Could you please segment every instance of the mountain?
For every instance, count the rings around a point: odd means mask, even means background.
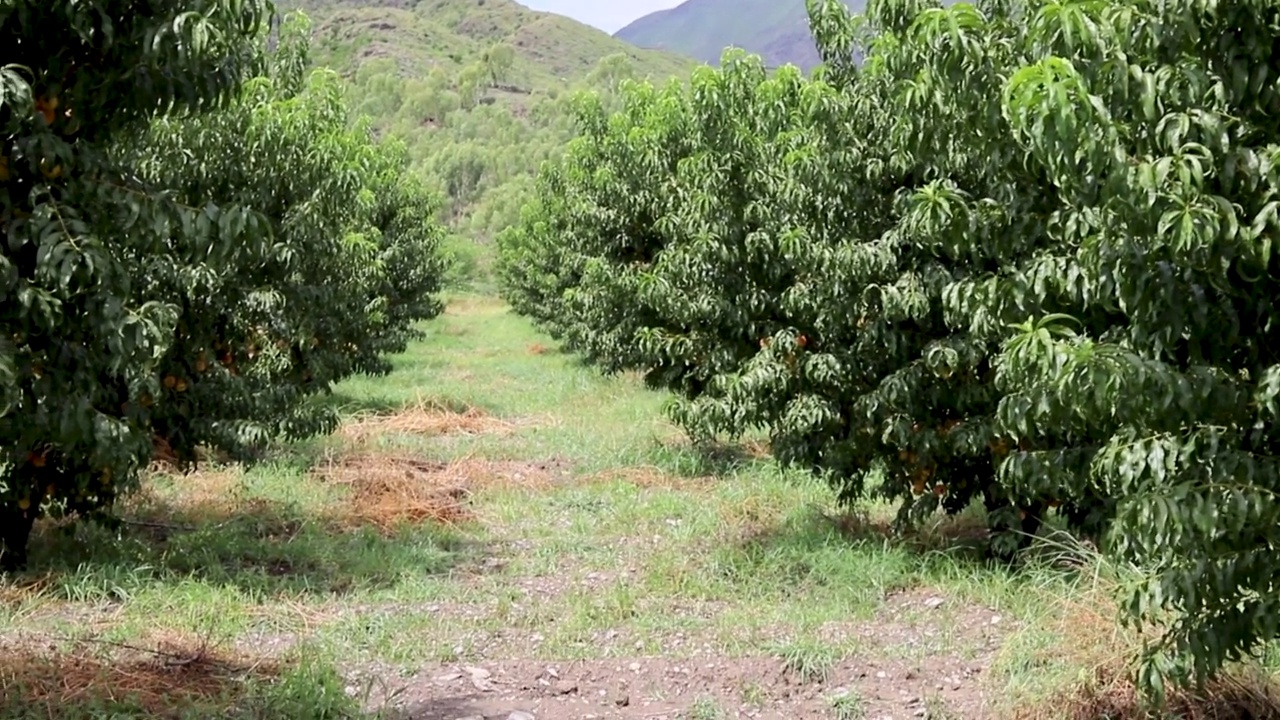
[[[276,4],[283,10],[302,9],[314,20],[316,61],[350,74],[370,59],[392,59],[406,74],[421,75],[436,67],[452,74],[479,57],[494,43],[508,43],[515,51],[511,84],[532,87],[558,86],[584,77],[606,56],[625,54],[635,75],[664,79],[670,76],[687,76],[692,64],[687,57],[640,47],[611,37],[608,33],[559,15],[531,10],[511,0],[282,0]]]
[[[441,199],[440,216],[450,226],[449,250],[458,260],[456,282],[485,277],[491,257],[489,240],[517,220],[540,166],[558,156],[576,132],[572,111],[574,90],[598,90],[606,102],[618,103],[617,89],[622,79],[648,77],[659,83],[671,77],[686,79],[699,62],[687,56],[636,47],[605,32],[559,15],[531,10],[511,0],[275,0],[280,11],[304,10],[312,22],[312,62],[338,71],[346,80],[346,95],[353,117],[366,118],[375,134],[403,142],[411,161],[411,170],[437,190]]]
[[[644,48],[658,49],[684,54],[710,64],[718,64],[723,50],[729,46],[739,47],[762,56],[768,66],[776,66],[791,63],[807,71],[819,63],[820,59],[811,34],[804,0],[689,0],[674,8],[660,11],[642,17],[615,33],[614,37]],[[858,13],[864,10],[865,0],[846,0],[846,5]]]

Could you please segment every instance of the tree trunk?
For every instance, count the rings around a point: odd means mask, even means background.
[[[27,508],[21,509],[15,502],[7,507],[0,508],[0,572],[16,572],[26,569],[30,536],[44,498],[45,490],[56,471],[50,466],[38,467],[28,463],[17,468],[11,478],[19,488],[26,486],[29,491]]]
[[[16,508],[0,512],[0,547],[0,572],[16,572],[26,569],[29,539],[34,524],[36,513],[33,509],[23,511]]]
[[[992,533],[1017,532],[1012,552],[997,551],[993,548],[992,555],[998,559],[1011,560],[1017,553],[1030,547],[1043,524],[1043,516],[1046,510],[1046,504],[1040,500],[1025,506],[1015,505],[1014,510],[1022,513],[1020,520],[1011,526],[993,522],[990,528]],[[1008,507],[1009,501],[1003,498],[992,485],[983,492],[984,504],[989,513]]]

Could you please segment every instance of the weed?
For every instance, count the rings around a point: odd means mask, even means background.
[[[763,686],[755,681],[744,685],[741,689],[740,693],[743,704],[754,707],[762,707],[767,701],[767,694]]]
[[[804,683],[822,683],[828,680],[837,663],[843,659],[843,653],[831,646],[820,642],[810,641],[800,641],[786,644],[777,649],[787,671],[796,675]]]
[[[829,697],[829,701],[836,720],[864,720],[867,716],[866,702],[860,693],[855,690],[848,690]]]
[[[689,709],[686,715],[687,720],[724,720],[728,715],[714,698],[707,696],[701,696],[695,700]]]

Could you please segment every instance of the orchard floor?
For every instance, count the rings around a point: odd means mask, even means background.
[[[392,376],[348,382],[334,397],[351,419],[334,437],[283,449],[255,468],[207,467],[185,478],[155,471],[142,494],[119,511],[127,521],[117,534],[99,528],[41,529],[29,575],[0,582],[0,718],[138,717],[504,719],[932,718],[1132,718],[1131,695],[1117,674],[1135,640],[1118,629],[1107,591],[1115,576],[1082,552],[1052,547],[1017,570],[986,564],[974,547],[983,521],[977,514],[940,522],[909,538],[890,538],[887,507],[870,506],[856,516],[837,514],[829,490],[804,476],[777,471],[754,442],[699,454],[662,417],[663,394],[644,390],[635,377],[604,378],[562,353],[496,299],[456,296],[427,339],[398,359]],[[1188,714],[1214,717],[1207,701]]]

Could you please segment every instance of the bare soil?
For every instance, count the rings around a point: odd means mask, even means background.
[[[951,601],[924,591],[912,591],[890,599],[881,614],[869,622],[830,630],[866,639],[864,650],[835,664],[824,681],[807,680],[792,670],[782,658],[766,656],[728,657],[711,653],[681,657],[615,657],[558,663],[515,658],[427,665],[412,676],[392,683],[385,674],[379,680],[386,691],[380,700],[402,720],[623,720],[669,720],[729,717],[783,720],[839,717],[833,709],[833,698],[853,694],[860,713],[847,716],[880,720],[918,718],[989,718],[990,705],[984,678],[1005,628],[998,614],[976,607],[948,613],[941,608]],[[724,716],[692,714],[696,707],[718,707]],[[905,615],[923,619],[914,623],[900,618]]]

